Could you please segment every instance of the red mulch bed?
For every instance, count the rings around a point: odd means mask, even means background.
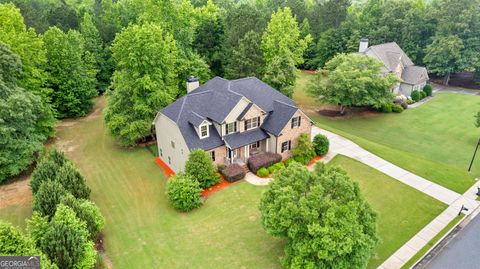
[[[312,167],[319,161],[324,157],[321,156],[317,156],[313,158],[307,165],[307,167],[310,167],[308,168]]]
[[[209,188],[202,191],[201,194],[202,197],[205,197],[226,187],[236,182],[229,182],[224,179],[220,174],[221,178],[221,182]],[[164,163],[159,157],[155,157],[155,161],[160,168],[162,168],[163,171],[167,177],[167,179],[176,174],[175,173],[166,163]]]
[[[228,186],[236,182],[231,182],[230,182],[224,179],[222,175],[221,180],[221,182],[209,188],[202,191],[201,194],[202,197],[206,197]],[[239,181],[235,181],[237,182]]]
[[[155,160],[156,164],[161,167],[167,177],[168,178],[176,174],[175,173],[166,163],[165,163],[158,157],[156,157]]]

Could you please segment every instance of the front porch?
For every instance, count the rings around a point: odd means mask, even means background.
[[[267,138],[259,141],[243,146],[233,149],[226,147],[226,156],[223,162],[227,165],[229,164],[236,163],[242,165],[246,164],[249,157],[257,154],[263,152],[267,152]]]

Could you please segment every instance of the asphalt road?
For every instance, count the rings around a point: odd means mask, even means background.
[[[457,233],[443,248],[426,266],[421,268],[432,269],[455,269],[459,268],[464,269],[476,269],[480,268],[480,217],[476,216],[468,225]]]

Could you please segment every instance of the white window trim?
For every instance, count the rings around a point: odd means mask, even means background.
[[[246,120],[246,127],[247,125],[246,131],[251,130],[257,128],[258,128],[259,124],[258,117],[254,117],[256,118],[253,118]],[[249,123],[250,121],[250,127],[248,127]],[[253,124],[254,123],[256,124]]]
[[[292,120],[292,126],[293,124],[294,126],[292,128],[296,128],[300,127],[300,116],[296,117],[293,117]],[[294,123],[296,119],[296,123],[295,126],[293,123],[293,121]]]
[[[203,124],[199,126],[199,135],[201,139],[209,137],[209,131],[208,124]],[[205,127],[206,129],[206,134],[204,137],[202,134],[202,128]]]
[[[236,122],[231,122],[233,123],[227,123],[225,126],[225,134],[227,135],[232,134],[238,132],[234,129],[238,129],[236,127]],[[229,132],[229,125],[233,125],[233,131],[231,132]]]

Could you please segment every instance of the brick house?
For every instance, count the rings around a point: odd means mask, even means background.
[[[192,77],[187,82],[187,94],[158,112],[153,123],[155,125],[159,157],[176,172],[182,171],[187,160],[190,151],[197,148],[205,150],[216,164],[245,163],[249,157],[260,152],[267,152],[280,153],[285,160],[291,156],[291,149],[296,145],[298,136],[302,133],[311,134],[312,121],[296,106],[295,102],[255,77],[249,77],[230,81],[219,77],[214,78],[203,85],[199,85],[198,79]]]

